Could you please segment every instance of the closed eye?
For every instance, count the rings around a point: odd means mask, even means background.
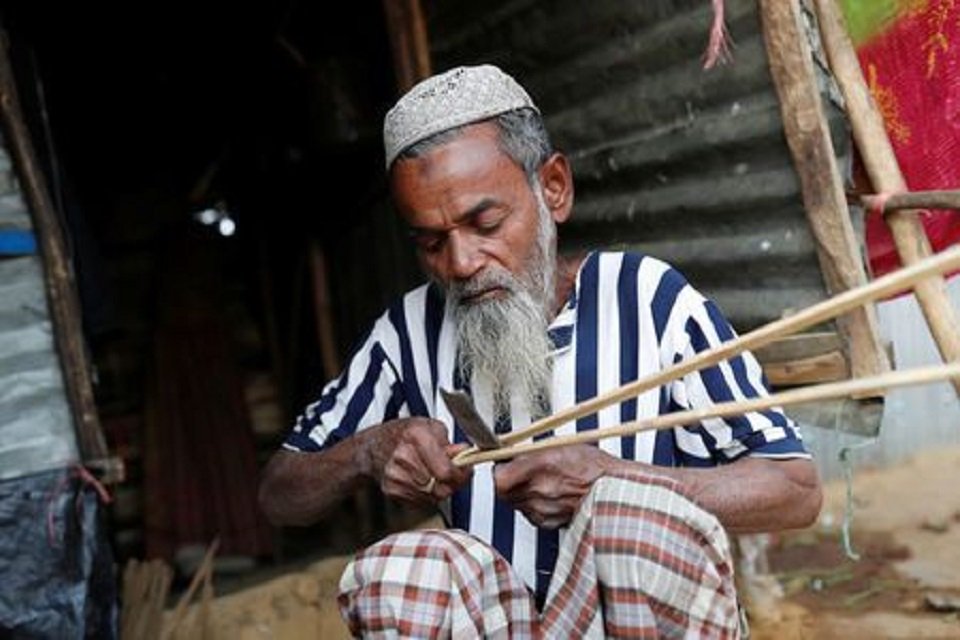
[[[418,249],[428,253],[435,253],[441,249],[446,233],[442,232],[434,232],[429,230],[419,229],[410,229],[410,235]]]
[[[472,224],[480,233],[489,234],[497,230],[502,224],[507,216],[507,211],[497,208],[487,208],[485,210],[475,213],[472,220]]]

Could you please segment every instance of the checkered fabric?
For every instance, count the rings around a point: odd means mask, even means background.
[[[535,636],[538,615],[526,586],[503,557],[490,546],[462,531],[425,530],[395,534],[370,547],[347,567],[341,579],[339,600],[342,614],[352,633],[358,637],[375,638],[523,638]]]
[[[341,580],[340,606],[353,635],[377,638],[739,638],[740,632],[731,556],[726,534],[717,519],[684,496],[674,481],[645,473],[602,477],[594,485],[562,539],[559,557],[542,615],[536,611],[533,597],[506,561],[492,547],[462,531],[421,531],[396,534],[362,552],[347,568]]]

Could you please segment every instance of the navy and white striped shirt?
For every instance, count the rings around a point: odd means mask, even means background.
[[[552,407],[555,412],[649,374],[734,337],[733,331],[715,304],[694,290],[677,270],[654,258],[630,253],[594,252],[582,264],[571,296],[549,328],[554,345],[553,360]],[[451,442],[467,441],[439,396],[439,388],[463,388],[455,373],[455,331],[439,290],[426,284],[410,292],[380,317],[342,375],[327,385],[320,399],[305,410],[285,442],[286,449],[317,452],[363,429],[400,417],[428,416],[447,423]],[[600,441],[600,447],[614,456],[658,465],[698,467],[719,465],[746,455],[780,458],[807,457],[794,424],[776,410],[738,417],[708,420],[703,424]],[[471,482],[452,497],[445,510],[449,523],[493,544],[542,600],[552,574],[561,532],[538,529],[494,494],[491,463],[477,466]],[[604,410],[556,429],[559,434],[610,426],[670,412],[766,394],[761,369],[752,355],[746,353]],[[480,414],[492,425],[490,393],[476,384],[471,391]],[[513,429],[529,425],[530,417],[516,407],[511,417]]]

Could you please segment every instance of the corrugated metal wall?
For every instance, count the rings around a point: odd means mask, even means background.
[[[572,157],[577,191],[574,216],[560,235],[565,246],[633,247],[676,264],[698,288],[715,298],[741,332],[827,297],[800,196],[799,186],[783,135],[778,103],[768,69],[755,0],[727,0],[727,23],[736,45],[733,64],[704,72],[701,60],[712,16],[708,0],[503,0],[469,7],[451,1],[426,3],[434,67],[437,72],[462,63],[495,62],[516,76],[529,90],[544,114],[555,144]],[[849,153],[842,116],[833,106],[828,110],[839,155]]]
[[[0,479],[12,478],[61,466],[78,458],[72,417],[66,398],[60,366],[55,348],[46,297],[42,263],[38,254],[18,257],[0,257]],[[0,230],[31,230],[31,220],[13,172],[13,167],[5,146],[0,139]]]

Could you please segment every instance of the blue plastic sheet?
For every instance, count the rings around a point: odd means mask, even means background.
[[[8,255],[29,255],[36,254],[38,249],[36,237],[32,231],[12,230],[0,230],[0,256]]]

